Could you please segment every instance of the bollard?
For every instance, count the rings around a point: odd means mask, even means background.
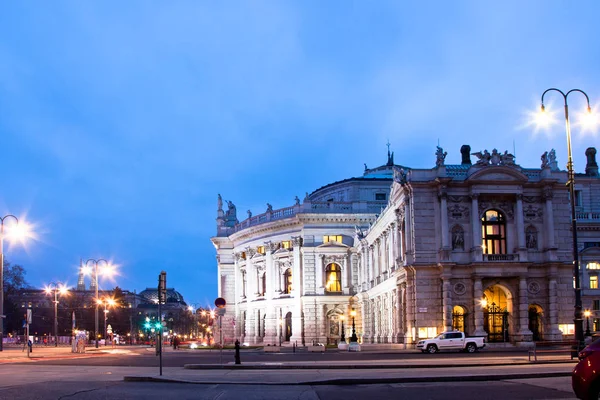
[[[235,343],[235,364],[237,365],[241,364],[240,357],[240,344],[239,340],[236,340]]]

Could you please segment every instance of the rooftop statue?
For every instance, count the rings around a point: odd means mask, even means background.
[[[447,155],[447,152],[445,152],[442,150],[444,149],[439,146],[437,146],[436,155],[436,167],[439,167],[444,166],[445,159]]]
[[[222,210],[223,202],[222,198],[220,194],[218,194],[218,209],[219,211]]]
[[[485,166],[490,165],[515,165],[514,159],[514,155],[507,152],[506,150],[504,153],[500,153],[494,148],[491,154],[486,150],[480,152],[470,153],[478,158],[478,160],[475,165]]]

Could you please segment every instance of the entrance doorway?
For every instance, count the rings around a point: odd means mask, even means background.
[[[288,312],[285,317],[285,342],[289,342],[292,335],[292,313]]]
[[[504,290],[499,285],[495,285],[485,290],[484,295],[484,300],[482,304],[484,311],[484,330],[488,333],[488,342],[509,342],[509,301]]]
[[[457,305],[453,307],[452,322],[452,329],[455,330],[461,331],[466,333],[466,324],[465,322],[467,314],[465,308]]]
[[[539,305],[533,304],[529,306],[528,311],[529,323],[528,325],[529,329],[532,333],[532,341],[540,341],[542,338],[542,330],[543,324],[542,325],[543,310]]]

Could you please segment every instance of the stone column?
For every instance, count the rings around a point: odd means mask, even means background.
[[[369,257],[370,261],[369,270],[370,274],[369,278],[368,287],[371,288],[371,282],[374,282],[376,274],[375,265],[375,248],[373,244],[372,243],[369,247]]]
[[[548,335],[544,334],[544,339],[549,340],[558,340],[562,339],[562,332],[558,328],[558,315],[557,292],[557,266],[552,266],[549,273],[548,278],[548,292],[549,308],[548,312],[549,320],[549,327],[548,325],[549,330]]]
[[[379,237],[375,240],[374,255],[374,261],[375,275],[376,283],[381,274],[382,270],[381,269],[381,256],[380,245],[381,241]]]
[[[371,331],[372,333],[372,328],[370,322],[369,316],[369,312],[368,299],[360,304],[361,310],[360,314],[362,319],[362,337],[363,343],[370,343],[371,338],[372,336]],[[356,332],[360,339],[359,331]],[[356,325],[356,318],[355,323]]]
[[[517,238],[518,244],[519,262],[527,261],[527,252],[525,240],[525,228],[523,210],[523,194],[516,194],[516,220]],[[507,251],[508,254],[508,248]]]
[[[342,274],[342,293],[346,295],[350,294],[349,293],[349,268],[350,270],[348,259],[349,255],[345,255],[341,262]]]
[[[553,216],[553,193],[552,188],[548,186],[544,190],[543,197],[545,201],[545,210],[544,221],[546,230],[545,235],[545,244],[544,249],[548,251],[547,259],[550,261],[556,261],[557,259],[556,251],[557,247],[555,243],[554,214]]]
[[[488,336],[484,329],[484,313],[481,305],[481,301],[483,297],[483,289],[481,277],[477,276],[473,276],[473,308],[475,327],[474,336]]]
[[[389,269],[389,263],[388,242],[388,234],[387,230],[382,233],[381,252],[381,269],[382,275],[384,272],[386,276]]]
[[[414,244],[412,239],[414,236],[413,228],[414,228],[412,208],[408,199],[405,202],[405,233],[404,231],[405,239],[405,246],[406,260],[406,264],[410,265],[414,263],[415,251]]]
[[[322,253],[318,255],[320,261],[316,263],[315,273],[316,281],[316,293],[319,294],[324,294],[324,284],[323,279],[325,271],[325,257]]]
[[[304,339],[302,323],[302,296],[304,291],[302,285],[303,280],[302,278],[301,237],[293,237],[293,252],[292,283],[293,311],[292,312],[292,335],[289,342],[300,344],[304,344]]]
[[[281,281],[279,271],[278,263],[274,261],[272,253],[275,249],[275,246],[270,242],[266,242],[265,245],[266,253],[265,257],[266,277],[266,291],[265,295],[266,301],[266,307],[265,314],[266,316],[264,329],[265,329],[263,343],[274,345],[276,338],[275,309],[273,305],[273,299],[276,292],[278,296],[281,290],[277,290],[277,286],[279,286]]]
[[[471,195],[472,204],[471,209],[472,240],[472,262],[481,262],[483,258],[482,257],[482,237],[480,215],[479,217],[478,200],[479,194],[475,193]]]
[[[449,249],[450,247],[449,235],[448,216],[447,198],[447,194],[445,192],[440,195],[441,209],[441,215],[442,245],[443,249]]]
[[[527,279],[524,277],[520,277],[519,284],[519,304],[518,308],[519,312],[519,328],[517,337],[515,338],[517,342],[532,342],[532,333],[528,327],[529,323],[529,319],[528,310],[529,306],[527,284]]]
[[[443,318],[444,330],[448,331],[452,330],[452,308],[453,310],[451,287],[450,275],[442,274],[442,296],[443,314]]]
[[[392,271],[395,271],[396,267],[396,260],[398,257],[398,238],[397,225],[395,222],[390,225],[391,242],[390,249],[390,263],[391,261],[390,267]]]

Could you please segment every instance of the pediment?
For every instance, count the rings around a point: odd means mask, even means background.
[[[588,247],[581,251],[582,256],[584,255],[587,257],[596,257],[600,258],[600,247],[594,246],[592,247]]]
[[[275,256],[277,256],[288,255],[292,253],[292,251],[291,249],[280,248],[275,251],[275,252],[271,253]]]
[[[510,183],[524,183],[528,181],[528,177],[516,169],[511,167],[501,166],[486,166],[476,170],[467,178],[467,181],[473,182],[474,181],[491,181],[499,183],[503,182]]]

